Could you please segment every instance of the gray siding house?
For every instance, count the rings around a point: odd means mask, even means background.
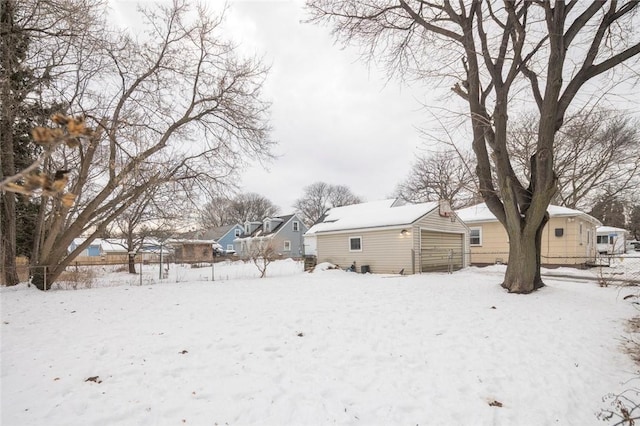
[[[282,258],[295,258],[304,256],[304,241],[303,237],[307,229],[303,222],[296,214],[290,215],[266,218],[261,222],[245,222],[243,232],[239,237],[234,240],[234,247],[237,254],[241,257],[249,257],[253,248],[260,244],[264,245],[268,243]]]
[[[224,254],[231,254],[235,253],[234,240],[240,236],[243,232],[243,226],[239,224],[234,224],[214,228],[206,232],[203,236],[203,238],[210,239],[214,239],[222,248]]]

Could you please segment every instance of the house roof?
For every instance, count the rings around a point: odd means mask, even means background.
[[[384,200],[339,207],[330,209],[319,222],[312,226],[306,234],[311,234],[334,231],[368,228],[407,225],[414,222],[426,214],[438,208],[439,202],[432,202],[416,204],[394,205],[395,199]]]
[[[242,226],[238,224],[233,224],[231,225],[227,225],[213,228],[207,231],[203,234],[203,238],[216,240],[217,241],[224,237],[228,233],[234,228],[239,227],[242,229]]]
[[[86,238],[82,237],[78,237],[78,238],[73,239],[73,244],[76,246],[78,246],[82,244],[86,241]],[[91,242],[89,246],[98,246],[100,245],[101,239],[98,238]]]
[[[100,244],[101,250],[105,252],[118,252],[127,253],[126,243],[124,240],[116,239],[100,239]]]
[[[465,223],[488,222],[497,221],[497,219],[493,213],[488,208],[484,202],[476,205],[455,211],[456,215]],[[547,211],[550,217],[565,217],[582,216],[588,218],[593,222],[599,224],[600,222],[591,216],[581,211],[560,206],[553,205],[549,205]]]
[[[276,234],[279,230],[295,216],[295,213],[290,215],[280,216],[268,218],[274,220],[281,220],[270,232],[264,232],[264,222],[250,222],[252,223],[261,224],[254,230],[249,234],[242,234],[237,240],[248,238],[265,237],[269,237]]]
[[[626,229],[609,226],[600,226],[595,230],[599,233],[626,233],[627,231]]]
[[[92,241],[88,247],[99,247],[102,253],[127,253],[127,243],[125,239],[109,238],[108,239],[102,238],[97,238]],[[145,238],[142,247],[138,247],[138,251],[151,253],[152,252],[159,252],[159,249],[155,248],[163,244],[153,238]],[[73,243],[76,247],[85,242],[86,238],[81,238],[73,239]]]
[[[120,252],[127,253],[126,244],[125,240],[115,239],[111,239],[95,238],[89,245],[88,247],[99,247],[101,251],[106,252]],[[86,241],[86,238],[81,237],[73,239],[73,243],[76,247],[82,244]]]
[[[209,245],[216,244],[218,243],[214,240],[194,239],[173,239],[166,241],[170,244],[175,245]]]

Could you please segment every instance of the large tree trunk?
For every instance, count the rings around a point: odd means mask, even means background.
[[[136,274],[135,263],[135,254],[128,254],[128,270],[130,274]]]
[[[32,273],[30,283],[40,290],[49,290],[54,282],[56,282],[62,273],[71,262],[68,258],[61,263],[56,265],[52,262],[52,266],[45,266],[47,262],[40,262],[39,264],[32,266]]]
[[[12,286],[19,283],[19,279],[16,267],[16,227],[15,204],[15,194],[8,192],[2,195],[0,217],[1,215],[0,232],[1,237],[0,246],[2,257],[0,260],[2,263],[2,284],[8,286]]]
[[[16,67],[15,58],[15,37],[10,34],[2,36],[0,46],[0,56],[2,60],[2,75],[0,81],[0,103],[1,107],[0,126],[0,181],[4,178],[15,174],[13,127],[15,119],[15,97],[12,89],[13,73]],[[0,244],[2,268],[2,284],[9,286],[18,284],[19,280],[16,268],[16,208],[15,193],[6,192],[0,195]],[[3,0],[1,4],[0,20],[4,31],[13,30],[13,6],[11,2]]]
[[[540,272],[541,262],[542,232],[547,222],[546,216],[534,233],[522,232],[511,232],[507,229],[509,236],[509,258],[504,280],[502,286],[511,293],[517,293],[528,294],[544,286]]]
[[[529,293],[535,290],[536,264],[536,255],[535,238],[522,236],[519,238],[510,237],[509,259],[502,287],[513,293]]]
[[[64,270],[66,266],[61,266],[60,265],[51,267],[47,266],[38,266],[32,267],[31,283],[40,290],[50,290],[52,286],[59,277]]]

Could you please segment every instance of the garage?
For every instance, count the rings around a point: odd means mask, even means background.
[[[327,262],[345,268],[355,265],[357,271],[386,274],[415,274],[434,271],[452,271],[466,267],[469,257],[463,254],[469,251],[469,228],[457,218],[448,206],[447,201],[410,204],[396,200],[384,200],[332,208],[305,235],[305,244],[310,248],[314,243],[318,263]]]
[[[439,232],[427,230],[421,230],[421,272],[447,272],[462,269],[464,264],[464,234],[459,233]]]

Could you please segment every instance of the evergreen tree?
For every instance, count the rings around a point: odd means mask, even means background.
[[[628,222],[626,228],[633,236],[634,240],[640,240],[640,204],[637,204],[632,207]]]
[[[17,128],[16,124],[23,111],[22,107],[33,84],[33,76],[30,69],[25,65],[29,40],[26,32],[22,31],[14,25],[15,13],[15,2],[11,0],[0,0],[0,146],[1,156],[0,179],[14,174],[16,170],[16,162],[20,162],[27,151],[16,139]],[[19,281],[16,269],[16,195],[10,191],[0,195],[0,245],[2,256],[2,283],[6,285],[16,285]]]
[[[616,227],[620,228],[624,228],[625,224],[624,205],[617,197],[605,196],[598,201],[596,203],[589,214],[601,221],[603,225]]]
[[[47,68],[37,70],[29,63],[29,52],[32,47],[32,29],[26,28],[25,21],[17,21],[17,4],[15,0],[0,0],[0,49],[1,53],[0,68],[0,144],[2,167],[0,173],[0,179],[10,176],[32,164],[41,151],[40,147],[32,142],[31,129],[39,125],[43,125],[53,112],[60,110],[60,105],[54,104],[44,108],[39,99],[40,88],[52,82]],[[0,196],[0,228],[2,260],[4,264],[2,282],[6,285],[17,284],[15,256],[31,257],[40,202],[8,191]],[[19,6],[36,8],[37,2]]]

